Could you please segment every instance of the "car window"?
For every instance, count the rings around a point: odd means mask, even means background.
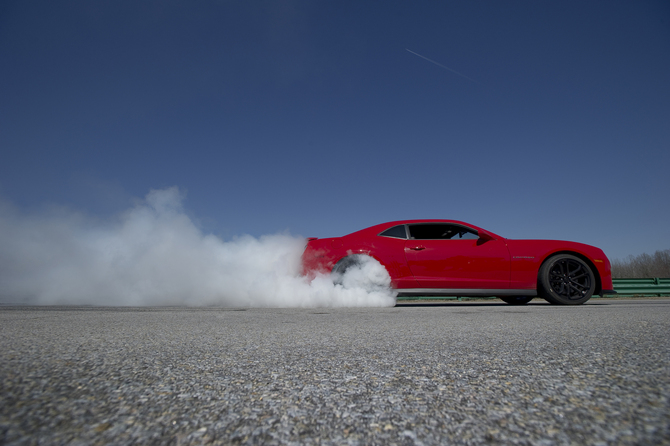
[[[405,239],[407,238],[406,232],[405,225],[398,225],[393,227],[386,230],[378,235],[382,236]]]
[[[410,237],[413,239],[451,239],[455,240],[462,239],[477,239],[478,237],[476,231],[459,225],[447,224],[417,224],[413,225],[409,225]]]

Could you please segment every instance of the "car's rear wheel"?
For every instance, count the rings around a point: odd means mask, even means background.
[[[590,299],[595,290],[596,282],[594,274],[590,267],[582,260],[575,256],[567,254],[561,254],[547,259],[540,269],[539,273],[538,290],[540,294],[544,299],[553,304],[572,305],[577,305],[582,304]]]
[[[334,284],[338,285],[343,285],[343,277],[345,273],[348,269],[356,266],[360,266],[363,260],[362,255],[358,254],[359,255],[350,255],[341,259],[341,260],[336,263],[332,270],[331,277]]]
[[[524,305],[530,302],[534,297],[532,296],[500,296],[500,299],[507,303],[507,304],[516,305]]]
[[[370,256],[363,254],[352,254],[340,260],[333,268],[331,278],[334,284],[341,286],[346,289],[361,289],[367,292],[380,292],[386,294],[392,294],[391,278],[385,267],[377,260]]]

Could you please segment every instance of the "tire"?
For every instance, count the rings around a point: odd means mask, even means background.
[[[341,286],[345,289],[361,289],[369,293],[374,292],[379,292],[389,295],[393,294],[392,284],[390,275],[385,267],[377,260],[372,257],[365,254],[352,254],[340,260],[333,268],[331,275],[331,279],[335,285]]]
[[[361,265],[361,256],[363,256],[359,254],[357,255],[352,255],[345,257],[338,261],[336,265],[332,268],[331,277],[335,285],[343,285],[343,276],[346,271],[350,268],[357,265]]]
[[[567,254],[559,254],[546,260],[539,270],[538,289],[539,295],[551,304],[572,305],[581,305],[590,299],[595,291],[596,281],[592,269],[582,260],[575,256]]]
[[[534,297],[535,296],[501,296],[499,298],[508,304],[513,305],[525,305],[531,301]]]

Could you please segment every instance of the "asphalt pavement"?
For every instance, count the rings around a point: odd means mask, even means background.
[[[41,307],[0,306],[0,444],[20,445],[41,444],[396,444],[645,445],[670,444],[670,299],[594,299],[580,307],[552,306],[536,299],[526,306],[512,306],[496,301],[429,303],[401,303],[394,308],[282,309]]]

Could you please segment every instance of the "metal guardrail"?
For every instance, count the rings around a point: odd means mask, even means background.
[[[618,279],[613,279],[613,286],[618,295],[629,296],[639,295],[642,296],[670,296],[670,278],[620,278]]]
[[[618,293],[615,295],[606,295],[603,297],[628,296],[670,296],[670,278],[621,278],[619,279],[613,279],[613,284],[614,290]],[[467,297],[448,297],[428,296],[424,297],[420,296],[413,296],[409,297],[398,297],[397,301],[426,300],[467,300]],[[477,299],[497,299],[494,297],[478,297]],[[598,294],[592,297],[599,298]]]

